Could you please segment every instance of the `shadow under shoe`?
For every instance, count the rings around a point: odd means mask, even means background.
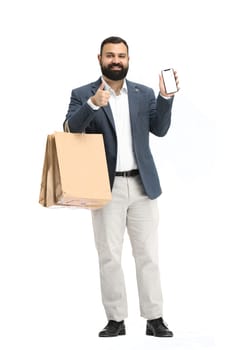
[[[110,320],[103,330],[99,332],[99,337],[114,337],[120,335],[125,335],[126,333],[124,321],[116,322],[118,321]]]
[[[167,326],[163,320],[161,316],[160,318],[147,321],[146,335],[158,337],[173,337],[173,332],[169,330]]]

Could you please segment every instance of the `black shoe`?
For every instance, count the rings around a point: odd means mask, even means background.
[[[160,318],[147,321],[146,335],[148,335],[158,337],[173,337],[173,333],[168,328],[161,317]]]
[[[114,337],[120,335],[124,335],[126,334],[124,321],[116,322],[118,321],[110,320],[104,329],[99,333],[99,337]]]

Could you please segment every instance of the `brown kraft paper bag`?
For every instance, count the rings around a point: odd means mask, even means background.
[[[47,140],[43,167],[41,185],[39,198],[39,202],[42,206],[49,207],[54,206],[77,207],[91,209],[95,209],[100,208],[107,204],[112,198],[109,180],[104,144],[102,134],[85,134],[62,132],[55,132],[54,134],[48,135]]]

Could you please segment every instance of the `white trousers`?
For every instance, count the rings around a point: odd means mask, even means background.
[[[157,232],[158,222],[158,215],[157,200],[150,200],[145,194],[139,176],[133,177],[126,177],[116,176],[112,192],[112,201],[103,208],[92,211],[92,218],[96,247],[98,252],[100,273],[102,300],[108,320],[122,321],[128,316],[127,303],[127,299],[123,272],[121,264],[121,260],[124,234],[126,227],[129,235],[136,267],[136,272],[141,316],[147,319],[152,319],[162,317],[162,296],[159,272],[158,259],[158,236]]]

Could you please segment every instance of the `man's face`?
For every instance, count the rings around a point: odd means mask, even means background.
[[[122,43],[115,44],[111,43],[109,43],[104,45],[102,52],[102,54],[98,56],[99,61],[101,69],[103,75],[109,79],[115,81],[121,80],[125,78],[127,74],[129,66],[129,58],[127,50],[127,47]]]

